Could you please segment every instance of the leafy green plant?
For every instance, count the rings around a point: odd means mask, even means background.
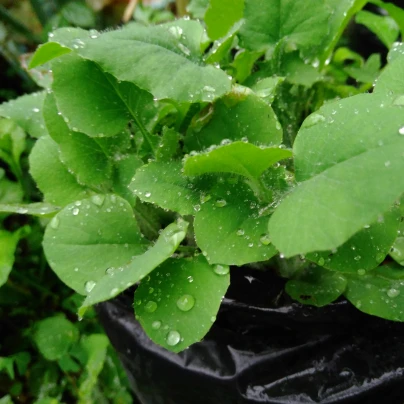
[[[376,20],[363,11],[365,0],[317,1],[213,0],[192,2],[188,10],[206,14],[204,23],[186,18],[158,25],[129,24],[121,29],[105,32],[62,27],[49,35],[49,42],[39,47],[31,61],[31,69],[49,63],[53,79],[49,89],[1,105],[0,114],[37,139],[29,157],[30,172],[43,196],[43,203],[16,205],[10,200],[0,206],[0,211],[42,215],[46,228],[42,246],[55,275],[84,298],[78,314],[82,317],[90,306],[112,298],[138,283],[134,298],[135,313],[151,340],[177,353],[203,338],[211,327],[230,282],[230,266],[255,265],[287,277],[286,292],[303,304],[326,305],[343,295],[365,313],[404,322],[404,287],[402,227],[403,208],[400,203],[404,190],[404,123],[403,119],[404,85],[401,74],[404,62],[402,43],[394,42],[399,34],[396,10],[374,30],[390,50],[387,66],[381,70],[381,58],[376,55],[366,60],[339,42],[349,21],[356,16],[357,21],[374,29]],[[16,243],[10,240],[10,252]]]

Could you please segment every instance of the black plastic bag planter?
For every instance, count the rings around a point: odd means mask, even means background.
[[[231,285],[221,307],[217,320],[204,340],[175,355],[152,342],[135,319],[133,311],[133,293],[126,293],[113,300],[97,305],[100,319],[128,374],[132,388],[142,404],[233,404],[256,403],[288,404],[297,403],[359,403],[404,404],[404,324],[387,321],[361,313],[344,299],[321,309],[302,305],[291,301],[283,291],[283,281],[271,273],[241,268],[232,268]]]

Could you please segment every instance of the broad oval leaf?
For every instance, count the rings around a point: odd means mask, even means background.
[[[290,280],[286,283],[285,290],[291,297],[301,303],[321,307],[331,303],[339,297],[345,290],[347,283],[346,278],[341,274],[323,269],[319,267],[313,267],[306,270],[295,279]]]
[[[214,145],[218,145],[224,140],[236,141],[239,140],[246,140],[254,144],[268,146],[275,146],[280,144],[282,140],[282,129],[271,107],[264,101],[250,90],[245,87],[235,87],[231,93],[216,101],[214,105],[210,107],[194,120],[189,129],[185,139],[185,145],[189,151],[199,151]]]
[[[268,260],[278,252],[271,243],[267,231],[268,216],[260,216],[260,210],[263,206],[258,201],[249,187],[240,181],[236,184],[220,183],[205,196],[205,202],[198,205],[198,210],[195,215],[194,228],[196,241],[198,246],[211,264],[243,265],[249,263]]]
[[[88,199],[77,201],[67,206],[51,220],[46,229],[43,244],[45,253],[50,265],[54,271],[63,282],[80,294],[88,294],[99,280],[105,275],[108,268],[127,264],[133,257],[143,253],[147,246],[147,242],[141,235],[131,207],[127,201],[115,195],[105,195],[97,194]]]
[[[156,343],[173,352],[178,352],[182,351],[192,344],[201,340],[209,330],[215,320],[222,300],[226,292],[230,282],[229,272],[224,270],[222,275],[214,272],[214,267],[210,266],[202,256],[189,259],[172,259],[168,260],[151,273],[150,277],[142,281],[135,293],[135,309],[136,317],[150,338]]]
[[[368,314],[395,321],[404,321],[404,271],[399,267],[389,266],[382,266],[364,275],[346,275],[348,280],[347,288],[344,294],[347,299],[358,309]]]
[[[202,153],[186,158],[184,165],[184,173],[189,176],[195,176],[208,173],[223,172],[241,175],[251,179],[258,179],[265,170],[277,162],[292,156],[292,151],[279,148],[261,148],[249,143],[239,142],[235,142],[230,144],[220,146],[208,152]]]
[[[95,284],[85,300],[79,310],[79,314],[82,316],[88,307],[95,304],[112,298],[141,280],[158,266],[166,260],[175,252],[179,245],[185,237],[188,225],[186,221],[180,220],[176,223],[173,223],[166,227],[161,233],[155,244],[147,250],[144,254],[135,256],[127,265],[120,265],[109,268],[102,278]]]

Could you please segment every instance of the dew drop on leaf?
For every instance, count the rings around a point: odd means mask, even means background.
[[[264,245],[269,245],[271,241],[268,234],[262,234],[260,238],[260,242]]]
[[[56,229],[59,227],[60,221],[58,217],[56,216],[51,220],[50,224],[51,228]]]
[[[399,129],[399,133],[400,135],[404,135],[404,126]]]
[[[147,192],[143,195],[147,198],[150,198],[151,197],[151,193],[149,192]]]
[[[358,269],[357,274],[358,272],[358,275],[362,276],[366,274],[366,270],[364,269]]]
[[[194,307],[195,303],[195,299],[192,295],[186,294],[182,296],[177,300],[177,306],[180,310],[185,312],[190,310]]]
[[[91,198],[91,200],[94,204],[98,206],[102,206],[105,200],[105,195],[93,195]]]
[[[219,275],[227,275],[229,273],[230,269],[228,265],[222,265],[218,264],[214,266],[214,272]]]
[[[152,327],[155,331],[156,330],[160,329],[162,323],[160,322],[162,321],[157,321],[159,320],[155,321],[152,323]]]
[[[78,208],[74,208],[72,212],[73,214],[73,215],[77,216],[79,213],[79,209]]]
[[[305,127],[310,127],[315,125],[321,122],[324,122],[326,119],[323,115],[315,113],[313,114],[311,114],[306,120],[304,124]]]
[[[93,290],[96,285],[96,282],[90,280],[85,283],[85,289],[87,293],[89,293]]]
[[[158,306],[157,307],[157,303],[153,301],[150,301],[145,304],[144,308],[146,312],[151,313],[155,312]]]
[[[171,346],[175,346],[176,345],[180,342],[181,338],[181,337],[178,331],[172,330],[167,335],[166,339],[167,345]]]
[[[238,229],[236,233],[236,235],[241,236],[243,236],[245,233],[246,232],[242,229]]]
[[[398,289],[392,288],[387,291],[387,295],[391,298],[397,297],[400,293],[400,291]]]
[[[227,204],[226,200],[222,199],[218,199],[215,204],[216,206],[220,208],[226,206]]]
[[[323,266],[325,263],[325,261],[323,257],[320,257],[320,258],[317,263],[319,266]]]

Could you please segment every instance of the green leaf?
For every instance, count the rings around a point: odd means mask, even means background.
[[[357,13],[355,20],[357,24],[361,24],[365,26],[377,36],[384,44],[389,50],[395,41],[396,41],[399,34],[399,28],[395,20],[388,16],[381,16],[365,10],[363,10]]]
[[[96,26],[96,17],[94,11],[87,5],[83,2],[74,1],[70,1],[60,10],[61,14],[67,21],[73,25],[86,28],[90,28]]]
[[[380,72],[381,64],[381,59],[380,54],[372,54],[368,59],[363,67],[348,66],[344,69],[349,75],[358,81],[361,82],[370,84],[375,82]]]
[[[135,293],[135,309],[136,317],[150,338],[156,343],[173,352],[178,352],[182,351],[192,344],[201,340],[206,334],[215,320],[222,300],[230,283],[229,268],[223,267],[216,271],[222,275],[215,272],[214,267],[209,266],[204,257],[200,256],[195,258],[185,259],[172,259],[168,260],[151,273],[150,277],[142,281]],[[173,283],[176,288],[171,288]]]
[[[79,310],[79,315],[83,315],[87,308],[95,304],[112,298],[141,280],[158,266],[169,258],[176,250],[184,238],[186,234],[188,223],[182,220],[177,223],[172,223],[163,230],[155,244],[143,254],[134,257],[127,265],[117,266],[112,270],[107,272],[94,286],[83,303]]]
[[[347,288],[344,294],[349,301],[360,310],[368,314],[395,321],[404,321],[404,313],[402,309],[404,305],[404,271],[400,268],[382,266],[364,275],[351,275],[347,276],[348,282]]]
[[[147,242],[142,237],[134,217],[132,209],[128,202],[115,195],[105,195],[97,194],[88,199],[78,201],[65,207],[62,211],[55,216],[47,227],[45,232],[43,244],[46,256],[51,267],[63,282],[80,294],[88,294],[94,286],[105,274],[108,268],[123,265],[131,261],[133,257],[145,252]]]
[[[69,48],[61,46],[60,44],[53,42],[48,42],[50,43],[43,44],[38,47],[29,64],[29,68],[32,69],[46,63],[55,58],[59,57],[72,51]]]
[[[196,241],[198,246],[211,264],[243,265],[249,263],[267,260],[276,254],[276,250],[270,243],[267,231],[267,225],[268,217],[259,215],[262,207],[249,187],[240,181],[234,184],[234,179],[230,178],[225,182],[221,182],[204,197],[204,202],[197,206],[198,210],[195,215],[194,228]]]
[[[370,2],[382,8],[384,8],[395,21],[399,27],[401,32],[402,37],[404,34],[404,10],[398,6],[393,3],[388,3],[378,0],[371,0]]]
[[[244,0],[211,0],[205,14],[205,21],[207,28],[208,35],[212,40],[216,40],[225,36],[232,26],[243,17]]]
[[[355,11],[364,5],[365,0],[345,0],[337,2],[330,0],[323,1],[311,0],[303,2],[297,2],[293,0],[268,1],[264,0],[245,0],[244,18],[245,22],[241,35],[243,44],[247,49],[258,50],[273,48],[281,41],[285,41],[291,49],[299,49],[303,58],[313,60],[320,57],[325,60],[322,54],[328,55]]]
[[[63,317],[59,316],[53,316],[55,317],[50,317],[36,323],[33,338],[40,352],[46,359],[51,361],[59,359],[68,351],[72,344],[78,340],[78,331],[74,324]]]
[[[235,71],[233,74],[238,83],[243,83],[250,75],[253,67],[256,61],[263,55],[264,51],[250,51],[243,49],[237,52],[231,65]]]
[[[361,273],[367,270],[370,270],[376,267],[384,260],[397,236],[397,232],[400,221],[400,216],[397,208],[379,217],[377,222],[366,226],[352,237],[335,251],[312,253],[305,256],[319,265],[329,269],[347,273]]]
[[[402,50],[398,48],[397,54],[391,62],[390,61],[381,74],[378,78],[377,82],[374,89],[374,93],[379,95],[384,94],[388,97],[392,97],[397,96],[395,102],[399,104],[404,102],[403,97],[399,96],[404,94],[404,88],[403,69],[404,57],[402,54]]]
[[[397,233],[398,235],[394,243],[391,248],[390,255],[396,262],[402,266],[404,266],[404,223],[403,219],[400,220],[402,220],[400,224],[399,229]]]
[[[46,203],[42,203],[38,203],[24,204],[12,204],[0,203],[0,212],[9,213],[25,214],[29,215],[40,216],[47,216],[52,215],[60,210],[60,207],[52,205]]]
[[[20,184],[16,182],[10,181],[5,175],[5,171],[0,167],[0,204],[9,204],[20,203],[23,198],[23,191]]]
[[[275,147],[273,148],[261,148],[249,143],[239,142],[234,142],[220,146],[208,152],[199,154],[186,158],[184,164],[184,174],[190,176],[196,176],[208,173],[222,172],[236,174],[244,176],[250,179],[258,179],[265,170],[277,162],[292,156],[292,151]]]
[[[223,140],[228,141],[247,140],[251,143],[259,145],[270,146],[275,146],[280,144],[282,140],[282,129],[271,107],[257,95],[247,88],[243,87],[236,87],[232,92],[216,102],[213,106],[203,112],[191,125],[185,139],[185,145],[189,151],[199,151],[214,145],[220,144]]]
[[[0,372],[5,371],[12,380],[14,380],[15,376],[14,367],[14,361],[12,357],[0,357]]]
[[[0,287],[6,283],[9,275],[13,267],[14,263],[14,256],[17,245],[21,237],[25,236],[27,229],[25,228],[21,228],[13,233],[0,229],[0,243],[1,247],[0,254]]]
[[[46,130],[42,115],[42,108],[46,92],[38,92],[22,96],[14,100],[4,103],[0,105],[0,116],[2,116],[10,119],[17,123],[21,128],[33,137],[38,138],[46,134]]]
[[[0,399],[0,404],[13,404],[13,403],[12,399],[10,395],[6,395],[1,398]]]
[[[163,208],[177,212],[183,215],[192,214],[194,211],[194,207],[199,201],[199,194],[194,190],[194,186],[182,173],[182,166],[181,162],[173,161],[168,162],[152,162],[138,169],[129,187],[132,192],[143,201],[155,204]]]
[[[387,101],[384,96],[365,94],[328,104],[307,118],[301,128],[294,144],[295,166],[296,181],[302,182],[278,207],[270,220],[269,231],[274,244],[286,256],[337,248],[365,226],[377,221],[378,217],[388,211],[404,191],[404,183],[401,173],[404,168],[402,153],[404,146],[404,137],[399,133],[402,126],[402,108]]]
[[[255,94],[260,97],[269,104],[270,104],[274,101],[278,85],[284,81],[284,77],[268,77],[260,80],[251,87]]]
[[[107,352],[107,348],[109,344],[108,338],[102,334],[93,334],[86,336],[82,339],[81,343],[87,355],[87,361],[85,367],[86,372],[80,384],[78,394],[81,404],[93,402],[93,395],[98,379],[98,377],[103,368]]]
[[[137,169],[143,166],[143,162],[137,156],[133,155],[128,155],[118,160],[115,164],[115,170],[113,178],[113,185],[115,193],[126,199],[132,206],[135,206],[137,198],[134,194],[130,191],[129,186],[135,174]]]
[[[180,134],[172,128],[164,127],[162,132],[161,141],[157,150],[156,157],[157,161],[168,161],[172,159],[176,155],[178,151],[180,138]]]
[[[30,167],[30,173],[36,182],[38,187],[44,195],[45,201],[56,206],[63,206],[73,201],[82,199],[88,196],[88,190],[78,183],[76,179],[61,162],[59,158],[59,150],[57,144],[48,136],[38,139],[29,157]]]
[[[19,127],[12,121],[7,119],[0,119],[0,158],[6,161],[6,163],[10,165],[10,168],[17,171],[16,176],[20,173],[19,163],[21,155],[24,152],[26,144],[25,139],[25,134],[23,130]]]
[[[112,173],[112,164],[106,152],[97,142],[97,140],[90,138],[84,134],[72,131],[70,131],[62,116],[58,112],[55,100],[52,94],[48,94],[44,103],[44,118],[49,133],[53,140],[58,144],[60,151],[60,160],[69,168],[69,172],[74,174],[79,184],[96,187],[100,187],[107,185]]]
[[[129,24],[121,30],[106,32],[92,38],[77,31],[82,37],[80,44],[74,48],[74,40],[62,38],[65,30],[59,30],[58,38],[54,41],[71,48],[82,57],[96,62],[103,71],[111,74],[121,81],[128,81],[153,94],[154,98],[161,99],[169,98],[179,102],[209,102],[222,95],[230,90],[230,81],[224,72],[212,66],[206,66],[202,63],[201,40],[203,36],[203,28],[198,21],[178,20],[173,23],[162,24],[157,26],[143,26],[139,24]]]
[[[331,303],[339,297],[345,290],[347,283],[347,279],[343,276],[335,272],[329,271],[319,267],[313,267],[307,269],[296,278],[288,281],[285,287],[286,292],[294,299],[303,304],[307,304],[321,307]]]
[[[207,8],[209,4],[209,0],[190,0],[188,5],[187,6],[187,11],[195,18],[199,19],[203,19]]]

